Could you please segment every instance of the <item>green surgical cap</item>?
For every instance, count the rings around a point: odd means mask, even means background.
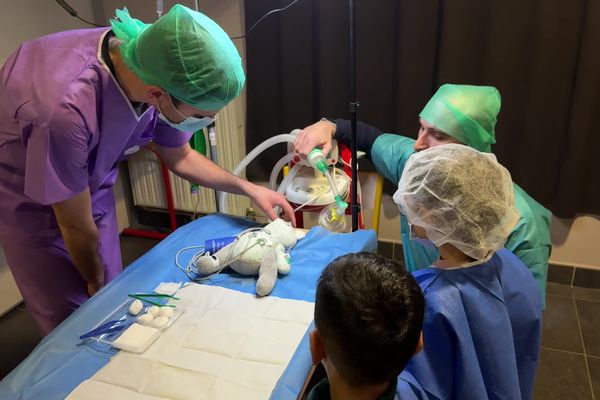
[[[483,152],[491,152],[491,144],[495,144],[495,136],[494,129],[500,109],[501,101],[500,95],[496,87],[486,86],[479,86],[443,84],[426,105],[419,116],[443,132],[455,138],[464,144]]]
[[[126,9],[116,11],[117,19],[110,20],[115,36],[124,42],[121,46],[121,54],[126,65],[146,84],[159,86],[176,98],[194,107],[205,110],[219,110],[240,94],[245,82],[245,77],[240,57],[234,45],[226,33],[213,21],[206,16],[177,3],[169,12],[152,24],[146,24],[131,17]]]

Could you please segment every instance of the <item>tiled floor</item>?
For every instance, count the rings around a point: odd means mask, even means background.
[[[547,308],[544,314],[544,325],[541,355],[534,394],[534,400],[563,400],[567,399],[586,400],[600,400],[600,289],[583,288],[554,283],[548,283]],[[20,363],[37,344],[41,338],[31,318],[23,306],[20,306],[0,318],[0,347],[3,353],[0,359],[0,378]],[[128,265],[155,245],[157,241],[135,238],[121,238],[123,265]],[[379,253],[402,262],[402,251],[400,245],[380,242]],[[572,282],[571,272],[565,271],[565,281]],[[553,275],[560,274],[564,271],[555,269]]]
[[[534,392],[534,399],[572,399],[583,400],[587,399],[600,400],[600,290],[576,287],[549,282],[547,293],[547,308],[544,314],[544,324],[541,355]]]
[[[0,318],[0,347],[2,350],[2,355],[0,358],[0,379],[2,378],[18,365],[33,349],[39,342],[43,338],[29,313],[22,304]]]

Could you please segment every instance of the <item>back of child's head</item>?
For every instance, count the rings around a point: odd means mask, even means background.
[[[424,308],[424,299],[420,288],[415,279],[396,262],[371,253],[357,253],[339,257],[333,261],[324,269],[318,282],[315,309],[315,324],[328,358],[346,382],[353,386],[373,385],[391,381],[397,377],[415,352],[419,342],[423,320]]]

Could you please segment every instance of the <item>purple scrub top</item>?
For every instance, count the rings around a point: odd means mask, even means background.
[[[110,70],[101,58],[102,43],[109,28],[60,32],[23,43],[8,59],[0,71],[0,240],[10,267],[28,306],[36,318],[36,302],[40,303],[37,311],[47,313],[40,299],[48,301],[46,289],[54,296],[69,297],[70,293],[78,293],[69,303],[72,309],[82,302],[83,279],[79,283],[77,273],[68,279],[63,275],[70,274],[74,267],[65,249],[53,211],[50,205],[73,197],[89,187],[91,192],[93,216],[100,233],[99,246],[108,282],[121,270],[118,235],[112,190],[118,174],[118,163],[151,141],[162,147],[178,147],[186,144],[192,134],[180,132],[161,121],[153,106],[138,116]],[[57,321],[66,316],[64,311],[56,310]],[[56,275],[55,282],[47,282]],[[33,252],[26,257],[28,248]],[[45,325],[55,325],[56,321]]]
[[[48,221],[27,221],[22,220],[30,210],[27,206],[23,216],[20,207],[27,205],[42,210],[43,206],[71,198],[89,186],[94,200],[105,189],[112,187],[116,180],[118,162],[127,158],[128,153],[152,141],[163,147],[180,147],[191,137],[167,125],[157,118],[158,113],[150,106],[139,118],[124,93],[100,56],[102,41],[108,29],[95,29],[67,31],[43,37],[23,44],[9,58],[0,72],[0,188],[3,216],[0,222],[0,235],[7,234],[7,228],[34,234],[41,228],[48,225]],[[13,212],[12,216],[5,214],[10,208]],[[15,238],[15,231],[8,236]]]

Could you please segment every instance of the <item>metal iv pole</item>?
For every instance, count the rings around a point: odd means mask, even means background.
[[[359,103],[356,97],[356,15],[355,0],[349,0],[349,37],[350,71],[349,75],[350,81],[350,98],[349,107],[351,123],[351,164],[352,176],[351,205],[352,231],[358,230],[358,218],[361,206],[358,202],[358,187],[357,154],[357,142],[356,138],[357,132],[357,114],[359,107]]]

